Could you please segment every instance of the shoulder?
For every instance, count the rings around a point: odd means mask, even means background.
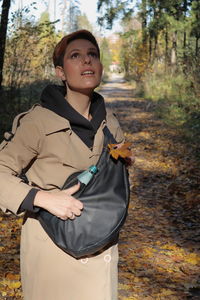
[[[18,115],[23,117],[20,118],[20,123],[23,122],[36,122],[36,123],[45,118],[49,119],[51,115],[51,111],[42,107],[40,104],[34,104],[29,110],[25,112],[22,112],[22,113]]]
[[[120,127],[120,125],[118,119],[116,115],[111,108],[106,108],[106,120],[108,127]]]
[[[45,135],[48,134],[62,130],[68,128],[70,128],[70,125],[68,121],[50,110],[45,108],[38,104],[37,104],[29,110],[21,120],[20,123],[25,125],[28,124],[32,124],[32,125],[37,127],[42,131],[43,131]]]

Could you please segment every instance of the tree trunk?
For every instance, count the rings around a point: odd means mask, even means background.
[[[183,51],[184,63],[186,63],[186,58],[187,60],[186,53],[186,46],[187,40],[186,29],[184,29],[183,40]],[[187,0],[184,0],[184,19],[186,22],[187,14],[187,7],[188,5]]]
[[[185,55],[186,44],[187,38],[186,31],[184,31],[183,44],[184,53]]]
[[[166,27],[165,38],[165,70],[166,70],[169,64],[169,41],[168,34],[168,30]]]
[[[157,51],[158,41],[158,37],[157,32],[154,38],[154,57],[156,60],[158,56]]]
[[[173,68],[176,66],[177,58],[177,31],[174,31],[173,34],[172,39],[172,43],[171,58],[171,64]]]
[[[187,56],[186,49],[186,45],[187,37],[186,32],[184,29],[183,40],[183,70],[184,74],[187,74]]]
[[[4,56],[5,52],[6,38],[7,29],[8,21],[8,17],[10,6],[11,0],[3,0],[2,7],[1,19],[0,30],[0,90],[2,89],[3,73]]]
[[[200,38],[196,37],[196,42],[195,53],[198,58],[199,51],[199,47],[198,42],[199,44],[199,39]]]
[[[147,2],[146,0],[142,0],[142,10],[141,14],[142,18],[142,34],[143,44],[146,44],[147,38],[147,27],[146,29],[147,25]]]
[[[150,34],[149,39],[149,60],[151,63],[152,57],[152,38]]]

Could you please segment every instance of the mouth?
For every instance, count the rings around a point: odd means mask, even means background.
[[[87,75],[91,76],[89,75],[94,75],[94,71],[92,71],[88,70],[83,72],[82,71],[81,76],[89,76]]]

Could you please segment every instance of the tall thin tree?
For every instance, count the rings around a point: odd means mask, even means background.
[[[0,90],[2,89],[3,73],[4,55],[5,52],[6,38],[8,23],[8,18],[10,6],[11,0],[3,0],[2,7],[1,19],[0,28]]]
[[[141,5],[141,10],[142,26],[142,34],[143,42],[145,45],[147,38],[147,2],[146,0],[142,0]]]

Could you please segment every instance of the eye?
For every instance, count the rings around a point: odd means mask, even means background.
[[[70,58],[73,59],[79,58],[80,54],[77,52],[75,52],[71,54]]]
[[[98,58],[98,54],[94,51],[91,51],[87,54],[93,58]]]

